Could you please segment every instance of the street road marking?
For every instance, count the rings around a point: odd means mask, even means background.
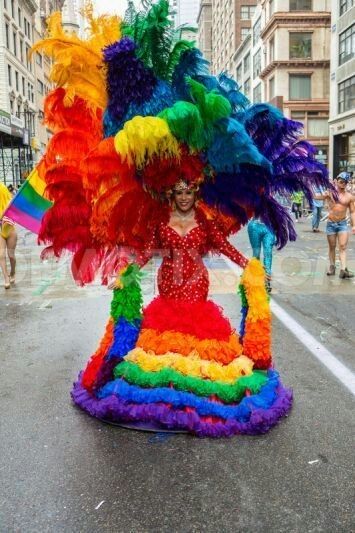
[[[335,357],[329,350],[310,334],[277,303],[273,299],[271,302],[271,309],[273,313],[296,338],[300,342],[338,379],[339,379],[346,388],[355,396],[355,374]]]
[[[342,363],[322,344],[309,333],[277,303],[273,300],[271,300],[271,309],[273,313],[296,338],[300,342],[306,347],[308,351],[309,351],[355,396],[355,374],[346,366]],[[230,259],[225,258],[225,260],[228,265],[236,274],[240,275],[240,268],[235,265]]]

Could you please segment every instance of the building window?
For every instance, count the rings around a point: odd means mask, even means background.
[[[8,65],[8,82],[9,86],[12,86],[12,70],[10,65]]]
[[[24,97],[25,95],[25,79],[23,75],[22,77],[22,93]]]
[[[37,80],[37,88],[38,92],[42,95],[44,94],[44,85],[42,81],[41,80]]]
[[[240,63],[237,68],[236,71],[236,79],[239,85],[241,84],[242,76],[242,63]]]
[[[253,90],[253,103],[260,103],[262,99],[261,88],[262,90],[261,83],[259,83]]]
[[[12,18],[15,18],[15,9],[14,0],[11,0],[11,10]]]
[[[255,46],[258,41],[260,37],[261,29],[261,17],[259,17],[253,28],[253,45]]]
[[[40,53],[36,52],[36,60],[37,66],[38,64],[41,68],[42,66],[42,55]]]
[[[14,104],[13,100],[10,100],[10,112],[13,116],[14,112]]]
[[[17,71],[15,71],[15,85],[16,91],[19,91],[19,75]]]
[[[355,108],[355,75],[350,78],[342,82],[338,86],[338,98],[339,104],[338,103],[339,114],[344,112]]]
[[[17,55],[17,36],[16,32],[13,32],[13,52],[16,57]]]
[[[309,117],[307,123],[308,121],[307,130],[307,136],[310,137],[324,137],[324,138],[328,137],[329,133],[329,131],[328,118],[313,118]]]
[[[248,20],[252,19],[253,16],[255,11],[255,6],[250,6],[242,5],[241,8],[241,19],[244,20]]]
[[[9,25],[7,24],[5,24],[5,28],[6,42],[6,46],[9,50],[10,49],[10,45],[9,32]]]
[[[19,40],[20,58],[22,64],[23,62],[24,55],[23,53],[24,47],[23,49],[24,44],[22,39]]]
[[[250,53],[248,53],[244,58],[244,74],[246,74],[250,69]]]
[[[253,79],[254,79],[259,76],[259,75],[261,71],[261,49],[259,49],[255,55],[253,57]]]
[[[311,75],[289,75],[289,96],[290,100],[311,100]]]
[[[339,66],[346,62],[355,57],[355,23],[339,35]]]
[[[275,79],[273,76],[269,81],[269,100],[272,100],[274,98],[275,94]]]
[[[7,0],[4,0],[3,5],[4,5],[4,9],[7,10]]]
[[[327,138],[329,134],[329,124],[328,126],[329,117],[326,112],[308,111],[301,110],[299,111],[291,111],[291,119],[303,123],[304,127],[304,133],[306,138]]]
[[[290,11],[312,11],[312,0],[290,0]]]
[[[270,62],[274,61],[275,55],[275,41],[273,37],[270,41],[269,45],[270,47],[269,52],[270,58]]]
[[[20,118],[21,118],[21,104],[18,104],[17,107],[17,117]]]
[[[293,33],[289,33],[289,57],[291,58],[310,59],[312,52],[312,33],[295,33],[291,32]]]
[[[250,28],[248,28],[242,27],[241,30],[241,39],[243,42],[246,37],[247,37],[250,32]]]
[[[22,9],[18,8],[18,22],[20,29],[22,26],[22,21],[21,10]]]
[[[32,59],[30,57],[30,49],[28,45],[26,45],[26,64],[27,68],[31,73],[32,71]]]
[[[340,15],[342,15],[350,9],[354,4],[354,0],[340,0]]]
[[[249,78],[245,81],[244,86],[244,93],[247,98],[249,98],[250,94],[250,89],[251,85],[250,78]]]

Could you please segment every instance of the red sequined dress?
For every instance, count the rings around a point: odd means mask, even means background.
[[[145,253],[137,262],[142,266],[158,251],[163,258],[158,275],[159,295],[137,316],[130,305],[132,300],[140,303],[135,296],[134,286],[125,286],[115,294],[111,309],[111,317],[100,346],[75,385],[72,394],[75,403],[94,416],[123,424],[131,424],[143,428],[183,430],[202,436],[220,437],[241,433],[261,433],[270,428],[290,407],[291,399],[287,390],[282,388],[276,373],[269,369],[271,359],[268,352],[261,365],[255,367],[253,357],[245,355],[241,339],[217,305],[207,299],[209,283],[208,272],[202,259],[211,249],[225,255],[243,268],[248,264],[246,258],[232,246],[214,223],[196,214],[196,226],[184,236],[179,235],[167,222],[161,222],[154,231]]]

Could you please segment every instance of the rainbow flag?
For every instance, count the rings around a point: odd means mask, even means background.
[[[31,231],[38,234],[40,229],[42,219],[46,211],[52,206],[52,202],[43,197],[46,185],[42,178],[40,177],[36,168],[30,173],[27,179],[13,199],[5,211],[3,215]]]

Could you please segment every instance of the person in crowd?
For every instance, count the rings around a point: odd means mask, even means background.
[[[326,200],[329,210],[328,220],[326,228],[329,250],[329,256],[330,264],[327,276],[334,276],[336,272],[335,259],[336,249],[337,245],[339,249],[340,267],[339,279],[349,279],[354,277],[354,274],[347,269],[347,248],[349,237],[347,219],[348,211],[350,215],[352,230],[352,234],[355,234],[355,196],[345,190],[350,180],[350,174],[346,172],[341,172],[334,181],[337,193],[337,197],[333,192],[328,190],[321,194],[315,195],[315,199]]]
[[[296,223],[297,221],[298,223],[302,216],[302,207],[304,195],[302,191],[296,191],[298,192],[294,192],[291,196],[292,207],[292,211],[295,215]]]
[[[317,234],[320,230],[319,231],[319,226],[322,216],[322,211],[324,204],[324,200],[320,200],[313,197],[312,204],[312,231]],[[324,190],[320,188],[316,188],[315,191],[315,195],[321,195],[325,192]]]
[[[253,218],[248,225],[248,234],[253,252],[253,256],[260,260],[261,248],[263,248],[263,262],[266,274],[266,288],[269,294],[272,290],[271,284],[272,268],[273,248],[276,242],[275,234],[270,227],[263,223],[261,220]]]
[[[14,222],[9,218],[3,215],[5,210],[12,198],[11,194],[6,186],[2,183],[0,183],[0,266],[4,279],[4,288],[8,290],[15,281],[16,259],[15,252],[17,241],[17,231]],[[7,267],[6,256],[8,256],[10,263],[10,273],[8,273]]]

